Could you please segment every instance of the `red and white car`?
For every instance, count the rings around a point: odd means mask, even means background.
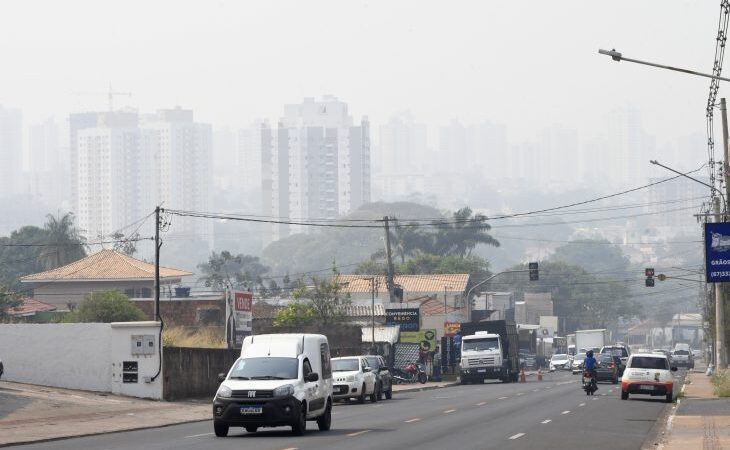
[[[665,355],[650,353],[637,353],[630,356],[627,362],[627,366],[621,379],[621,396],[622,400],[626,400],[632,395],[664,396],[667,403],[671,403],[674,399],[676,393],[675,386],[675,380],[672,372],[676,371],[677,367],[671,367],[668,359]]]

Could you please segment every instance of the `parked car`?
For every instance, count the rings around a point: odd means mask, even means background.
[[[364,403],[368,395],[371,402],[376,402],[378,398],[378,394],[376,390],[376,376],[364,357],[356,356],[351,357],[332,358],[332,369],[334,376],[334,384],[333,391],[335,400],[356,398],[359,403]]]
[[[621,363],[619,370],[619,377],[622,376],[625,369],[628,358],[631,354],[630,347],[622,344],[616,344],[602,347],[599,354],[604,354],[608,353],[614,356],[620,357]]]
[[[584,361],[586,357],[585,353],[581,354],[576,354],[573,358],[571,365],[571,368],[573,375],[582,373]]]
[[[383,399],[383,396],[388,399],[392,399],[392,375],[383,357],[376,355],[368,355],[364,357],[376,376],[376,390],[378,394],[378,399]]]
[[[571,370],[571,360],[567,354],[554,354],[550,360],[549,367],[549,371],[552,372],[556,370]]]
[[[690,369],[694,368],[694,358],[690,350],[680,349],[675,349],[671,354],[671,360],[673,365],[677,367],[685,367]]]
[[[659,354],[641,354],[637,353],[630,356],[628,360],[626,369],[622,378],[622,389],[621,396],[622,400],[627,400],[630,395],[639,395],[664,396],[667,403],[672,403],[675,392],[675,384],[672,372],[678,368],[671,366],[667,357]]]
[[[608,381],[614,384],[618,384],[619,376],[618,371],[621,364],[620,357],[607,354],[600,354],[597,358],[598,365],[596,369],[596,381]]]

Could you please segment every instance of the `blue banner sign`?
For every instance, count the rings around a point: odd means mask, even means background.
[[[730,282],[730,223],[721,222],[723,223],[705,223],[706,276],[706,282]]]

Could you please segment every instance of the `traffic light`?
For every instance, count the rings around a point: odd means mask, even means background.
[[[529,280],[531,281],[535,281],[539,280],[539,277],[538,262],[531,262],[528,264],[529,272]]]
[[[646,275],[645,286],[648,287],[654,287],[655,285],[654,275],[655,273],[654,268],[645,268],[645,277]]]

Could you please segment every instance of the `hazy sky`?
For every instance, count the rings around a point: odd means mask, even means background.
[[[118,98],[117,105],[129,104],[145,111],[177,105],[193,108],[199,120],[236,128],[257,117],[280,117],[283,104],[299,102],[304,96],[336,95],[349,104],[354,115],[368,114],[377,125],[399,111],[410,109],[416,119],[437,126],[457,117],[465,123],[487,120],[507,125],[511,141],[530,139],[541,129],[557,124],[580,129],[583,135],[600,134],[606,112],[630,104],[642,112],[646,129],[661,142],[704,130],[709,80],[611,60],[596,53],[599,48],[617,48],[627,56],[711,72],[720,7],[719,2],[657,0],[553,1],[301,1],[62,1],[0,0],[0,104],[23,108],[26,126],[52,114],[62,118],[71,111],[106,108],[106,95],[77,95],[73,92],[106,92],[110,80],[116,90],[133,92],[132,99]]]

